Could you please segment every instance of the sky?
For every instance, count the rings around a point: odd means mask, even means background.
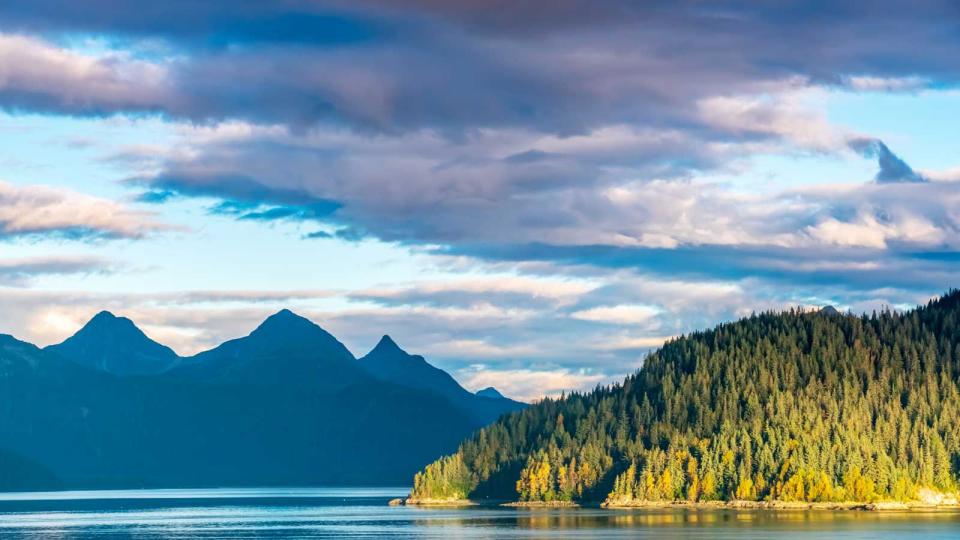
[[[270,313],[287,307],[316,321],[361,357],[386,333],[411,353],[422,354],[473,390],[493,385],[514,398],[532,399],[611,383],[636,370],[648,352],[674,336],[766,310],[833,305],[856,313],[912,307],[960,285],[960,86],[960,6],[954,1],[698,2],[435,0],[221,0],[124,3],[105,1],[33,0],[0,3],[0,331],[42,345],[61,342],[101,309],[130,317],[152,337],[187,356],[248,333]]]

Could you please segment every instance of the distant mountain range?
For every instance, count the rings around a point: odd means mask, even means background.
[[[191,357],[184,357],[147,337],[131,320],[102,311],[63,343],[42,348],[0,334],[0,484],[0,489],[366,484],[404,484],[421,466],[456,448],[458,441],[502,415],[527,406],[486,389],[478,395],[465,390],[449,374],[402,350],[388,335],[360,361],[335,337],[308,320],[285,309],[267,319],[250,334]]]

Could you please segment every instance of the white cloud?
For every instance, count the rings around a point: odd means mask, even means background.
[[[942,243],[947,239],[946,233],[924,217],[909,214],[897,216],[895,221],[881,222],[874,213],[861,212],[854,221],[842,221],[832,217],[823,220],[816,225],[807,228],[808,234],[819,242],[846,247],[863,247],[877,249],[885,249],[890,241],[899,241],[922,245],[934,245]]]
[[[155,108],[168,96],[167,71],[164,65],[133,59],[125,54],[117,52],[102,55],[82,54],[30,36],[11,34],[0,34],[0,90],[22,96],[23,105],[30,105],[39,109],[55,109],[87,114],[126,108],[143,109]]]
[[[461,339],[435,343],[425,348],[424,354],[452,357],[464,357],[478,359],[521,357],[542,354],[534,345],[500,345],[488,341],[473,339]]]
[[[530,402],[547,397],[556,397],[563,393],[569,393],[575,391],[589,391],[598,385],[610,382],[611,377],[601,373],[592,373],[582,370],[557,369],[553,370],[522,369],[516,370],[478,370],[466,369],[457,373],[457,377],[465,387],[473,391],[492,386],[508,397]]]
[[[459,296],[509,293],[553,300],[561,303],[569,301],[595,288],[598,284],[566,278],[536,278],[528,276],[492,276],[476,278],[454,279],[442,281],[419,282],[397,285],[387,288],[376,288],[357,291],[351,294],[359,298],[407,300],[428,299],[442,297],[452,293]]]
[[[35,234],[54,234],[135,238],[143,236],[148,233],[173,228],[158,221],[153,214],[133,210],[121,204],[105,199],[90,196],[64,189],[38,185],[20,186],[0,181],[0,237]]]
[[[699,113],[707,124],[734,133],[771,135],[785,140],[802,149],[826,152],[842,151],[851,135],[843,129],[829,122],[822,108],[823,91],[809,87],[807,82],[802,80],[788,80],[777,86],[776,93],[733,96],[714,96],[702,99],[697,104]]]
[[[603,306],[591,308],[574,312],[569,315],[573,318],[586,321],[601,322],[629,325],[638,325],[647,324],[657,316],[661,311],[655,307],[644,305],[617,305],[615,306]]]
[[[609,337],[595,342],[591,346],[591,348],[602,351],[607,350],[654,349],[660,347],[667,341],[676,336],[639,336],[622,335],[615,337]]]
[[[930,80],[922,77],[889,77],[867,76],[853,76],[846,79],[847,85],[854,90],[864,92],[894,92],[915,91],[930,87]]]

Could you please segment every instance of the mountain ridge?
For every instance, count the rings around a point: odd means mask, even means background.
[[[478,418],[439,393],[403,384],[403,380],[373,378],[338,339],[307,319],[285,309],[268,317],[249,334],[189,358],[178,358],[175,366],[157,373],[134,375],[117,369],[118,363],[89,362],[89,357],[70,358],[70,347],[40,347],[0,334],[0,393],[5,399],[0,411],[0,461],[6,456],[23,474],[0,465],[0,488],[41,489],[54,485],[67,489],[273,485],[366,485],[401,482],[437,456],[453,450],[459,440],[483,425]],[[103,336],[104,328],[133,338],[134,347],[150,340],[130,320],[101,312],[71,343]],[[118,361],[125,358],[119,345],[130,342],[107,334],[108,350]]]
[[[436,393],[446,398],[482,425],[496,420],[500,415],[521,409],[525,405],[502,396],[495,398],[477,396],[464,388],[447,372],[428,363],[423,356],[410,354],[405,351],[389,336],[385,334],[371,351],[359,360],[360,365],[372,376],[380,380],[393,382]]]
[[[173,368],[180,359],[172,349],[151,339],[129,319],[125,317],[118,317],[107,310],[99,312],[74,334],[59,344],[49,346],[43,349],[57,354],[87,367],[120,376],[155,375]]]
[[[285,309],[268,317],[246,336],[229,340],[213,348],[185,359],[182,364],[169,372],[170,376],[209,382],[215,381],[262,385],[308,385],[321,380],[330,388],[343,387],[358,382],[362,372],[352,353],[335,337],[308,319]]]
[[[475,392],[475,395],[482,397],[488,398],[499,399],[506,399],[505,396],[494,387],[490,386],[479,390]]]

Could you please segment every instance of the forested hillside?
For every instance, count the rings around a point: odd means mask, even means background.
[[[417,474],[411,500],[482,498],[528,501],[590,501],[629,504],[640,501],[705,500],[855,501],[914,500],[927,491],[956,492],[960,467],[960,292],[954,291],[927,305],[905,313],[885,312],[868,316],[844,316],[834,311],[765,313],[670,341],[647,358],[640,370],[620,384],[541,403],[505,417],[467,439],[455,454],[440,459]]]

